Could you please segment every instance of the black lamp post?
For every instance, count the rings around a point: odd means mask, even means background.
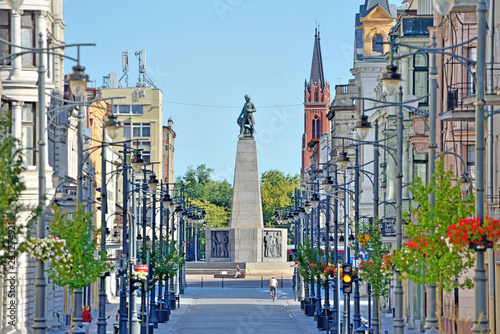
[[[158,180],[156,179],[156,175],[152,173],[148,181],[149,190],[152,192],[152,254],[156,255],[156,188],[158,184]],[[155,265],[155,257],[153,257],[153,261],[151,261],[151,267],[148,273],[148,280],[152,281],[150,296],[150,308],[149,323],[153,325],[154,328],[158,328],[158,321],[156,309],[155,294],[155,281],[153,278],[153,273]],[[150,329],[150,334],[153,332]]]

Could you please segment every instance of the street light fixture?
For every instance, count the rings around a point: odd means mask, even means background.
[[[85,93],[87,87],[88,75],[85,75],[85,67],[81,66],[75,66],[71,69],[73,69],[73,73],[69,75],[68,76],[70,87],[71,93],[77,98],[82,98]]]
[[[346,151],[340,151],[338,154],[336,161],[337,164],[342,172],[344,172],[347,170],[349,163],[349,158]]]
[[[131,159],[130,162],[135,173],[138,174],[141,172],[142,168],[144,165],[144,161],[139,150],[135,150]]]
[[[460,186],[461,190],[465,192],[466,191],[468,190],[471,184],[466,172],[463,172],[459,180],[460,182]]]
[[[159,182],[156,178],[156,175],[153,173],[150,177],[148,183],[149,188],[151,192],[155,192],[155,191],[157,187]]]
[[[396,91],[399,86],[400,82],[400,81],[404,81],[401,78],[401,74],[396,71],[398,67],[392,64],[386,66],[386,71],[381,74],[381,78],[384,90],[389,96],[392,96]]]
[[[446,15],[450,12],[454,5],[455,1],[456,0],[433,0],[434,6],[437,12],[441,15]]]
[[[365,140],[368,134],[371,127],[371,122],[368,121],[368,116],[363,113],[363,114],[358,116],[358,120],[355,125],[355,127],[357,131],[358,138],[361,140]]]
[[[310,213],[311,215],[312,210],[312,206],[309,200],[306,200],[305,203],[304,207],[305,213],[309,215]]]
[[[320,201],[319,194],[317,193],[313,193],[311,197],[312,205],[313,209],[317,209],[317,208],[319,204],[319,199]]]
[[[103,126],[106,128],[108,135],[112,138],[110,139],[115,139],[117,136],[121,125],[119,121],[117,120],[117,116],[113,114],[111,114],[107,116],[107,120],[105,121]]]

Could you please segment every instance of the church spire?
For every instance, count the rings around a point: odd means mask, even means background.
[[[322,59],[320,43],[320,33],[318,27],[316,27],[315,32],[315,41],[314,45],[312,62],[310,78],[310,85],[321,83],[321,88],[324,88],[325,84],[324,74],[323,69]]]

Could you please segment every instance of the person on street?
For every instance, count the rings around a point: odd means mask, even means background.
[[[86,304],[83,308],[82,313],[83,324],[87,334],[89,334],[89,332],[90,324],[92,320],[92,316],[90,312],[90,307],[87,305]]]
[[[279,287],[279,286],[278,282],[275,277],[272,277],[269,282],[269,286],[271,295],[273,298],[273,302],[276,297],[277,295],[277,290]]]

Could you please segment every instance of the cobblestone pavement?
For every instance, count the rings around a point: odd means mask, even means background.
[[[268,277],[248,277],[244,279],[216,279],[209,275],[188,275],[187,280],[188,284],[181,298],[179,307],[172,311],[168,322],[159,324],[158,328],[154,330],[154,334],[179,333],[235,333],[239,334],[250,333],[325,333],[325,331],[318,331],[314,317],[305,316],[300,307],[300,303],[294,300],[290,277],[277,277],[283,287],[279,289],[279,295],[277,300],[273,302],[267,287]],[[115,315],[118,308],[118,298],[107,305],[108,324],[106,333],[113,333],[113,324]],[[382,333],[393,333],[392,323],[393,319],[382,314]],[[94,319],[90,329],[90,333],[97,333],[97,320],[98,314],[95,310],[92,314]],[[361,316],[367,318],[367,299],[361,298]],[[406,334],[417,334],[421,331],[405,329]],[[64,330],[49,332],[55,334],[63,334]]]

